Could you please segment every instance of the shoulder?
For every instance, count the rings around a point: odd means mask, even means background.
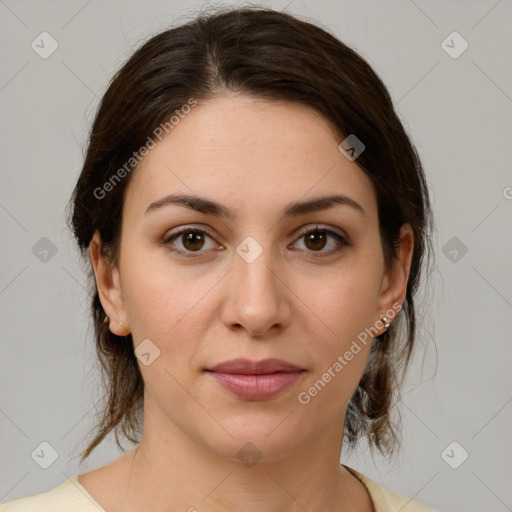
[[[379,484],[351,468],[343,466],[349,471],[365,485],[372,500],[376,512],[436,512],[406,497],[391,491],[383,487]]]
[[[0,512],[100,512],[104,512],[102,508],[98,505],[92,497],[81,485],[78,481],[77,474],[57,486],[45,492],[14,500],[0,505]]]

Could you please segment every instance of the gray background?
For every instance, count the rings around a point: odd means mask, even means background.
[[[443,511],[512,511],[511,460],[512,447],[511,324],[512,301],[511,244],[512,175],[510,171],[512,138],[511,1],[352,1],[318,0],[314,2],[288,1],[262,4],[307,17],[324,25],[366,58],[388,86],[402,118],[419,151],[430,185],[437,224],[436,265],[422,293],[425,299],[418,356],[411,369],[401,405],[404,428],[403,453],[390,465],[363,448],[343,461],[398,492]],[[2,472],[0,482],[0,502],[49,489],[67,477],[112,460],[119,453],[113,442],[103,444],[85,465],[78,466],[78,454],[92,422],[93,405],[99,394],[83,267],[65,225],[64,210],[81,167],[83,150],[93,114],[110,77],[141,42],[163,28],[189,20],[205,3],[184,1],[48,1],[44,2],[0,0],[0,49],[1,162],[0,221],[2,231],[0,287],[2,338],[0,419]],[[45,440],[60,454],[48,469],[42,469],[30,455]],[[440,44],[455,30],[470,44],[458,58],[451,58]],[[46,30],[60,46],[45,60],[30,45]],[[454,52],[461,49],[460,41],[447,39]],[[466,450],[469,458],[453,470],[462,460]],[[54,245],[57,253],[43,253]],[[453,440],[459,444],[444,452]]]

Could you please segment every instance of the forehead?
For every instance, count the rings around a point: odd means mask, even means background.
[[[371,180],[355,163],[344,156],[338,148],[338,142],[328,121],[316,111],[303,104],[232,95],[201,101],[187,114],[182,117],[177,125],[147,154],[134,172],[124,198],[127,207],[140,213],[152,202],[170,193],[185,193],[211,197],[233,209],[249,212],[251,208],[260,212],[265,208],[276,210],[281,204],[307,197],[337,193],[347,195],[361,204],[367,212],[375,214],[376,198]]]

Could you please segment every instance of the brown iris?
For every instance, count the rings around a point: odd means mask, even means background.
[[[310,233],[305,236],[305,243],[308,248],[315,251],[323,249],[325,246],[327,238],[326,233],[321,231],[315,231]]]
[[[183,246],[188,250],[193,251],[197,251],[203,247],[205,241],[203,233],[193,232],[187,232],[183,237]]]

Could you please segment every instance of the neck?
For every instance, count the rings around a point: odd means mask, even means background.
[[[190,512],[243,510],[247,512],[291,512],[309,510],[334,509],[341,511],[373,509],[361,507],[361,503],[371,503],[362,484],[339,464],[339,455],[341,451],[341,435],[335,451],[332,436],[340,432],[338,425],[307,446],[301,446],[300,451],[282,456],[277,455],[272,459],[263,457],[254,445],[246,445],[241,454],[241,460],[224,456],[208,446],[202,445],[177,428],[171,431],[159,429],[157,423],[145,422],[141,442],[131,454],[125,491],[126,501],[123,505],[122,510],[181,510]]]

